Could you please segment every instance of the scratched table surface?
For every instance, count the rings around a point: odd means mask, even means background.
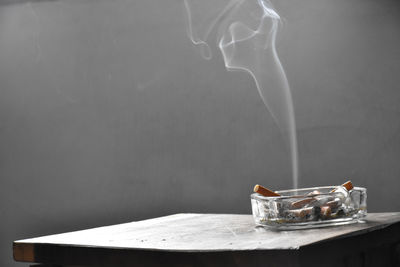
[[[255,226],[251,215],[217,214],[178,214],[152,219],[41,237],[15,241],[13,245],[14,259],[20,261],[67,266],[71,265],[88,266],[263,266],[267,261],[269,266],[310,266],[319,264],[326,259],[327,255],[332,258],[333,251],[341,256],[329,261],[334,266],[340,266],[340,262],[350,262],[352,266],[368,266],[365,261],[374,262],[366,253],[370,250],[377,251],[377,248],[391,249],[390,255],[383,255],[390,258],[387,266],[397,262],[400,242],[400,212],[393,213],[372,213],[367,216],[365,222],[342,226],[292,231],[275,231]]]

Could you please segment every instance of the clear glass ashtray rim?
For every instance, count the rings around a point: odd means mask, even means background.
[[[251,203],[253,216],[256,226],[268,228],[272,230],[284,231],[287,230],[294,230],[318,228],[332,226],[336,226],[356,223],[359,222],[363,222],[364,218],[367,214],[367,205],[366,200],[367,196],[367,189],[362,187],[355,187],[349,191],[350,197],[359,195],[365,202],[355,210],[345,216],[338,218],[321,219],[315,220],[314,219],[308,220],[308,219],[300,221],[281,221],[279,216],[273,217],[268,219],[261,216],[253,209],[259,205],[268,205],[268,207],[276,207],[275,205],[289,201],[295,201],[296,198],[300,200],[303,199],[321,196],[326,196],[337,197],[338,192],[330,192],[338,186],[319,186],[321,187],[304,188],[284,190],[276,191],[276,193],[282,194],[282,196],[270,197],[266,197],[256,193],[251,194]],[[310,194],[313,190],[323,191],[323,193],[317,194]],[[292,195],[286,195],[288,194],[294,194]]]
[[[256,193],[253,193],[250,195],[251,199],[264,200],[270,201],[273,200],[280,200],[296,198],[305,198],[320,195],[334,195],[337,193],[333,192],[314,194],[308,194],[311,192],[316,190],[329,189],[334,189],[338,186],[320,186],[318,187],[302,188],[294,189],[282,190],[274,191],[279,194],[287,193],[291,193],[299,191],[309,191],[305,194],[297,195],[292,195],[270,196],[264,196],[260,194]],[[366,188],[362,187],[354,187],[351,191],[359,191],[365,194],[366,194],[367,190]]]

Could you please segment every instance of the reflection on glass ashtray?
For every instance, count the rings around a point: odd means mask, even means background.
[[[251,195],[252,212],[256,224],[279,230],[289,230],[313,228],[347,224],[359,222],[367,213],[367,206],[366,202],[367,198],[366,188],[355,187],[348,191],[343,186],[325,186],[322,187],[295,189],[290,190],[276,191],[280,196],[266,197],[257,193]]]

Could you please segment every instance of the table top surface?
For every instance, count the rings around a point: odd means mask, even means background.
[[[304,246],[330,240],[372,232],[400,222],[400,212],[374,213],[368,214],[364,223],[314,229],[290,231],[274,231],[260,227],[255,227],[252,215],[216,214],[178,214],[152,219],[90,229],[79,231],[14,241],[14,257],[19,260],[16,254],[15,246],[22,250],[26,246],[45,244],[60,246],[122,249],[145,250],[155,250],[179,252],[239,251],[254,250],[261,250],[298,249]]]

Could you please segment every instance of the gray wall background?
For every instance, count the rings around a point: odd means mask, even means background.
[[[182,2],[177,0],[157,1],[114,0],[2,1],[0,7],[0,266],[27,266],[12,262],[12,240],[148,218],[180,212],[251,213],[249,195],[255,182],[275,189],[291,188],[289,157],[284,141],[262,102],[250,76],[246,73],[226,71],[220,53],[210,61],[203,60],[187,38]],[[367,187],[369,212],[399,211],[400,139],[400,2],[392,0],[280,0],[273,3],[286,21],[279,34],[278,51],[292,88],[298,129],[301,174],[300,187],[339,184],[349,178],[357,185]]]

